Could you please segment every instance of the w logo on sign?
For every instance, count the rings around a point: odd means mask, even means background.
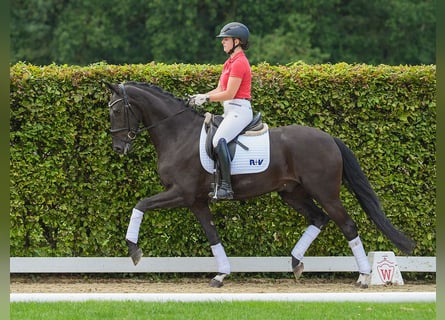
[[[389,285],[387,284],[403,285],[404,283],[400,270],[395,257],[394,252],[390,251],[376,251],[374,252],[369,252],[368,257],[370,261],[372,267],[370,284],[373,285]]]
[[[378,273],[383,283],[387,283],[390,282],[391,284],[394,275],[395,265],[395,263],[390,261],[385,257],[383,257],[385,258],[381,261],[377,263],[377,267]]]

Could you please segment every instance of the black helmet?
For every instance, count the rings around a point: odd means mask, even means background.
[[[247,27],[243,24],[238,22],[232,22],[227,24],[221,29],[220,34],[215,37],[219,38],[230,37],[235,38],[239,38],[243,44],[248,44],[249,35],[249,31]]]

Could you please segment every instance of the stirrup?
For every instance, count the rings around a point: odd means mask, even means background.
[[[212,184],[212,187],[214,187],[214,190],[210,192],[209,192],[208,196],[214,200],[214,201],[219,200],[229,200],[233,199],[234,192],[233,191],[230,186],[226,185],[227,186],[223,186],[219,187],[217,184],[216,186]]]
[[[229,200],[233,199],[233,194],[234,194],[232,190],[230,189],[225,189],[219,188],[216,194],[216,198],[218,199],[225,200]]]

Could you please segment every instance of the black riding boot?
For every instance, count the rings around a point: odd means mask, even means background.
[[[214,191],[209,193],[210,197],[218,199],[226,199],[228,200],[233,199],[233,191],[231,185],[231,161],[229,152],[226,141],[224,138],[220,139],[216,148],[215,149],[217,156],[217,161],[219,162],[219,166],[221,175],[221,182],[220,187],[219,185],[217,189],[216,196]]]

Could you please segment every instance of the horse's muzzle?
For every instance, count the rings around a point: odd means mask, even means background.
[[[125,155],[126,154],[130,152],[131,152],[132,148],[132,144],[130,143],[114,143],[113,145],[113,149],[116,153]]]

